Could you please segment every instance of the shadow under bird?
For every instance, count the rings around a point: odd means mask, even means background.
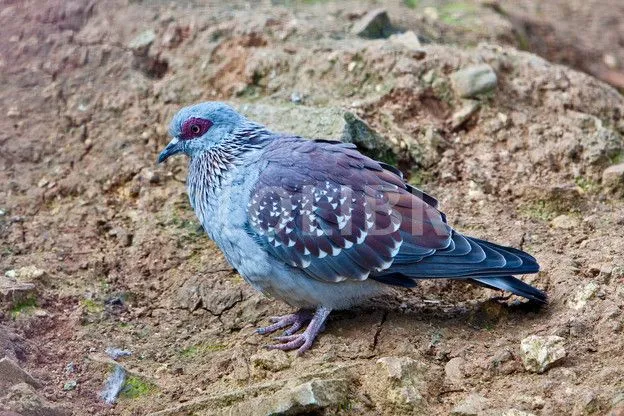
[[[180,152],[190,157],[187,185],[190,202],[204,229],[220,248],[229,262],[252,287],[299,309],[294,314],[273,318],[271,325],[257,330],[264,335],[285,328],[284,334],[275,338],[277,343],[267,348],[286,350],[298,349],[299,355],[309,349],[331,311],[348,308],[383,292],[391,285],[413,287],[418,280],[443,278],[464,280],[494,289],[504,290],[540,303],[546,302],[546,294],[511,275],[537,273],[540,267],[533,257],[522,251],[463,235],[449,225],[434,198],[406,183],[398,169],[360,154],[354,145],[329,140],[308,140],[298,136],[274,133],[262,125],[248,119],[226,104],[218,102],[206,102],[184,108],[175,115],[170,125],[171,141],[159,155],[159,163]]]

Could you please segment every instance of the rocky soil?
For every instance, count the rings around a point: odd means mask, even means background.
[[[462,2],[392,1],[383,3],[367,1],[269,1],[246,3],[206,1],[168,2],[160,1],[0,0],[0,319],[0,415],[111,415],[330,414],[581,415],[624,414],[624,198],[624,99],[618,90],[624,52],[622,4],[618,0],[555,2]],[[355,141],[366,152],[397,164],[413,182],[439,198],[450,222],[465,233],[522,248],[536,255],[544,270],[524,279],[549,293],[550,304],[542,309],[485,289],[449,281],[429,282],[353,310],[334,314],[312,350],[301,357],[261,348],[269,341],[253,332],[273,315],[290,312],[288,307],[254,292],[229,266],[198,225],[185,196],[186,162],[180,158],[157,166],[155,157],[168,140],[166,130],[170,117],[183,105],[210,99],[226,100],[276,130]],[[122,376],[117,402],[107,405],[100,394],[115,368]],[[126,350],[132,355],[110,358],[111,347]]]

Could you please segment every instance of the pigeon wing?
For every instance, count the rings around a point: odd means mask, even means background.
[[[411,263],[422,259],[448,247],[452,242],[452,230],[446,223],[444,215],[433,206],[435,199],[405,184],[402,178],[389,168],[359,153],[352,144],[326,141],[310,141],[295,137],[281,137],[269,145],[264,156],[264,165],[252,192],[248,207],[249,228],[255,239],[263,244],[271,255],[289,265],[301,269],[312,278],[330,282],[337,282],[349,279],[364,280],[390,268],[399,253]]]

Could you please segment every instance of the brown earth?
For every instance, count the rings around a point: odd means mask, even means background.
[[[535,12],[537,1],[477,3],[384,2],[394,25],[420,34],[424,46],[412,49],[389,39],[365,40],[350,33],[354,22],[380,3],[361,1],[327,2],[265,1],[258,4],[205,1],[169,2],[59,0],[46,2],[1,0],[0,5],[0,195],[0,262],[2,273],[33,266],[44,273],[17,273],[17,279],[34,281],[36,292],[20,300],[0,299],[0,349],[42,383],[38,395],[76,415],[266,414],[289,386],[311,380],[324,381],[340,397],[312,410],[325,414],[392,414],[419,411],[435,414],[490,414],[582,415],[624,411],[615,403],[624,391],[623,321],[624,295],[624,190],[601,181],[603,170],[624,160],[624,99],[618,91],[590,75],[552,63],[513,47],[528,49],[621,86],[602,75],[604,61],[614,74],[623,60],[621,3],[605,0],[595,9],[555,2],[542,14]],[[292,354],[262,352],[267,339],[254,334],[254,328],[290,308],[254,292],[231,268],[201,230],[184,194],[185,162],[181,157],[160,167],[154,160],[167,141],[166,128],[170,117],[183,105],[210,99],[228,100],[268,126],[316,137],[336,137],[342,130],[344,109],[360,116],[389,141],[409,179],[439,198],[451,224],[469,234],[522,248],[536,256],[544,271],[524,279],[549,293],[550,304],[541,310],[515,299],[491,300],[500,293],[455,282],[428,282],[358,309],[334,314],[312,350],[299,359]],[[521,362],[520,341],[529,335],[562,336],[568,356],[543,374],[529,373]],[[450,81],[452,72],[477,63],[489,63],[498,77],[496,89],[469,101],[458,98]],[[133,386],[112,408],[98,397],[112,366],[103,353],[110,346],[131,350],[134,355],[119,361],[129,370]],[[409,380],[388,380],[378,358],[411,359]],[[580,56],[568,42],[575,26],[588,26]],[[0,410],[27,412],[0,393]],[[460,123],[453,114],[474,104],[474,110]],[[390,393],[397,391],[412,400],[398,405]],[[536,27],[548,27],[548,36],[538,37]],[[553,53],[558,48],[567,50],[572,60]],[[473,410],[455,408],[467,399]],[[75,389],[63,387],[74,379]]]

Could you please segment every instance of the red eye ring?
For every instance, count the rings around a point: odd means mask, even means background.
[[[183,140],[189,140],[197,138],[203,136],[213,125],[212,121],[204,118],[191,117],[184,122],[181,127],[181,131],[180,138]]]

